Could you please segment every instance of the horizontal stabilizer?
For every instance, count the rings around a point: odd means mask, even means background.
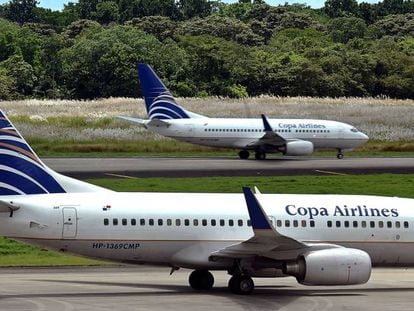
[[[137,123],[143,125],[145,125],[146,121],[146,120],[138,118],[131,117],[125,116],[118,116],[118,118],[132,122]]]

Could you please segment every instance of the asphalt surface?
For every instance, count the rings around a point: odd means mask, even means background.
[[[0,269],[0,310],[16,311],[27,310],[57,310],[61,311],[76,310],[111,310],[252,310],[293,310],[297,311],[308,310],[366,310],[370,311],[387,310],[413,310],[414,300],[414,269],[374,269],[370,280],[367,284],[355,286],[308,287],[297,284],[294,278],[254,279],[257,288],[251,296],[240,296],[232,294],[227,289],[228,275],[223,272],[214,272],[216,286],[209,292],[196,292],[187,286],[188,270],[179,270],[170,277],[168,268],[140,267],[94,268],[38,268]]]
[[[137,157],[135,158],[43,158],[44,162],[53,169],[66,175],[79,178],[106,177],[110,176],[145,177],[189,177],[212,176],[263,176],[286,175],[305,175],[346,174],[393,173],[414,173],[414,158],[347,158],[340,160],[333,158],[293,158],[285,157],[268,159],[263,161],[253,160],[242,160],[234,158],[185,158]]]

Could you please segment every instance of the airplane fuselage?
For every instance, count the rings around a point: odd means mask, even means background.
[[[75,194],[55,194],[0,197],[20,206],[11,216],[7,213],[0,213],[0,235],[64,252],[69,252],[89,257],[121,262],[158,264],[168,266],[201,269],[226,269],[232,266],[232,260],[212,261],[208,257],[216,251],[248,239],[253,235],[248,213],[244,207],[244,197],[240,194],[211,194],[141,193]],[[331,244],[360,249],[367,252],[375,266],[405,266],[414,265],[414,199],[367,196],[327,195],[272,195],[259,195],[262,205],[278,232],[300,241],[321,246]],[[297,256],[291,251],[280,251],[275,259],[280,261]]]
[[[259,119],[219,118],[190,118],[188,119],[176,119],[168,120],[169,126],[152,125],[146,124],[147,128],[162,135],[190,143],[208,146],[226,148],[235,148],[249,150],[257,149],[254,145],[264,134],[263,120]],[[315,149],[336,149],[347,150],[355,148],[367,141],[368,137],[364,134],[358,131],[352,126],[343,122],[321,120],[303,119],[269,119],[270,124],[275,133],[287,140],[302,140],[312,142]],[[266,152],[277,151],[277,148],[265,150]]]

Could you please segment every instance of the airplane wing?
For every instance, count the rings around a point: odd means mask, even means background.
[[[260,116],[262,117],[265,133],[261,138],[254,142],[248,145],[248,147],[261,146],[266,145],[279,146],[284,145],[287,141],[285,138],[274,132],[268,121],[266,116],[263,114]]]
[[[259,256],[273,258],[272,253],[284,251],[288,251],[303,250],[310,247],[310,246],[297,240],[281,234],[272,226],[271,222],[253,193],[249,187],[243,187],[243,190],[247,205],[252,225],[254,236],[247,240],[237,244],[232,245],[211,254],[210,257],[211,260],[216,260],[220,258],[245,258]]]
[[[170,125],[171,124],[166,121],[161,119],[154,119],[148,120],[137,118],[125,116],[118,116],[118,118],[126,120],[132,122],[137,123],[145,127],[149,126],[148,125],[152,126],[161,127],[169,127]]]

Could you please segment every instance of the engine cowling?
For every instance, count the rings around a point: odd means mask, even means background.
[[[284,273],[295,277],[299,283],[306,285],[350,285],[366,283],[369,279],[371,274],[371,260],[369,255],[365,252],[357,249],[345,248],[336,248],[309,252],[304,254],[299,257],[296,262],[287,263],[284,267]]]
[[[284,155],[298,156],[309,155],[313,153],[314,149],[313,143],[309,141],[306,141],[301,140],[297,141],[293,141],[287,142],[282,151]]]

